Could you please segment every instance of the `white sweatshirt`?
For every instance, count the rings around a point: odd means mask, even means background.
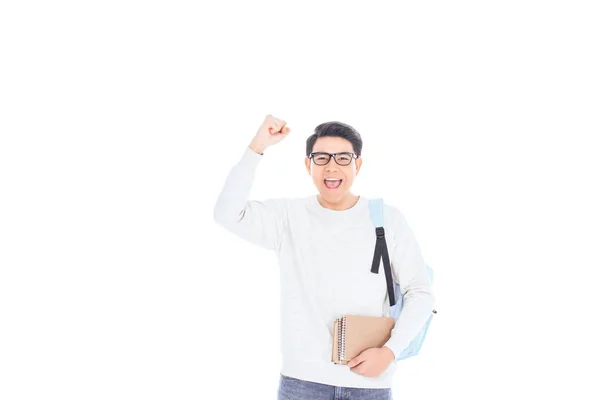
[[[378,378],[366,377],[354,372],[347,365],[337,365],[332,362],[333,321],[343,314],[353,314],[375,316],[389,316],[389,304],[383,264],[381,260],[378,274],[371,273],[376,241],[375,227],[370,218],[368,199],[361,195],[354,206],[346,210],[331,210],[320,205],[316,194],[302,198],[277,198],[260,201],[248,199],[257,167],[264,156],[246,148],[239,162],[231,169],[214,209],[214,218],[218,224],[236,235],[257,245],[275,252],[279,263],[281,304],[281,349],[282,359],[281,374],[299,379],[336,386],[366,388],[391,388],[397,364],[394,360]],[[394,280],[399,283],[404,299],[403,308],[386,345],[397,355],[405,348],[421,329],[431,314],[434,304],[431,285],[420,249],[402,213],[393,206],[386,204],[384,198],[384,229]]]

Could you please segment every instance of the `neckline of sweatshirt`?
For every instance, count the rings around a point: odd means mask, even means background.
[[[338,220],[341,224],[349,220],[365,211],[365,209],[368,205],[368,201],[364,196],[360,195],[358,201],[351,207],[347,209],[343,210],[336,210],[327,208],[320,204],[318,200],[318,194],[310,195],[310,200],[311,208],[321,216],[326,218]]]

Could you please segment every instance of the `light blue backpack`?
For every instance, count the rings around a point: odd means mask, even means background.
[[[383,225],[383,199],[378,198],[376,199],[370,199],[369,204],[371,219],[376,228],[376,232],[377,238],[375,252],[371,272],[374,273],[379,273],[379,266],[381,258],[383,258],[384,270],[386,277],[388,297],[390,304],[390,316],[397,320],[401,311],[403,302],[403,298],[400,293],[400,285],[393,281],[389,256],[385,237],[385,233]],[[419,333],[403,351],[396,357],[396,361],[402,360],[416,355],[419,353],[433,317],[438,311],[432,309],[432,313],[422,329]],[[426,267],[431,280],[433,283],[433,271],[427,264]]]

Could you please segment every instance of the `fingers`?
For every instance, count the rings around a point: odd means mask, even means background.
[[[274,132],[281,132],[285,125],[285,121],[283,121],[275,119],[271,123],[271,128],[272,128]]]
[[[356,366],[352,368],[350,368],[352,372],[362,375],[365,375],[366,369],[365,363],[361,363]]]
[[[270,126],[269,127],[269,133],[273,134],[280,133],[284,135],[287,135],[291,130],[291,128],[287,127],[288,126],[284,127],[279,124],[274,124]]]
[[[266,121],[268,124],[268,129],[269,133],[276,133],[280,132],[285,134],[290,132],[289,126],[286,130],[286,126],[287,122],[284,120],[276,118],[270,114],[266,116]]]
[[[373,365],[367,365],[370,363],[364,362],[359,363],[359,364],[352,368],[350,368],[351,371],[357,374],[367,377],[375,377],[379,375],[381,373],[377,373]]]
[[[287,133],[287,130],[290,128],[286,126],[286,121],[282,120],[278,120],[279,124],[281,133]]]
[[[351,368],[361,364],[364,360],[360,355],[355,357],[346,364]]]

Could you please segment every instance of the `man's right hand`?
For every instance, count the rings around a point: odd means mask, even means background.
[[[254,151],[260,154],[262,154],[267,147],[278,143],[286,137],[292,129],[286,126],[286,121],[276,118],[269,113],[259,128],[249,147]]]

